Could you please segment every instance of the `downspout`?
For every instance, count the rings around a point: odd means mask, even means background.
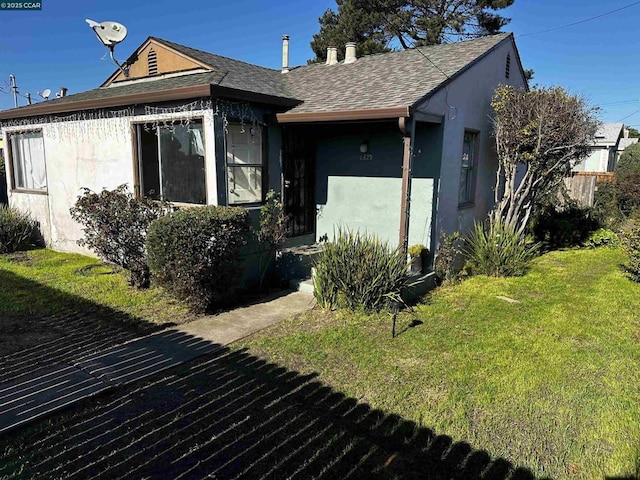
[[[412,166],[412,153],[411,133],[409,127],[409,118],[405,117],[399,117],[398,124],[403,137],[403,155],[402,178],[401,206],[400,219],[400,225],[399,244],[406,256],[408,249],[408,238],[410,213]]]

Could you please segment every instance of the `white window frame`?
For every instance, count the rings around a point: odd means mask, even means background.
[[[10,171],[11,191],[44,194],[48,194],[48,181],[46,163],[46,154],[44,144],[44,138],[42,129],[31,129],[29,130],[22,130],[10,131],[6,133],[7,148],[6,149],[8,156],[6,164],[10,167]],[[28,182],[24,173],[19,179],[19,172],[27,170],[26,166],[22,163],[22,168],[18,168],[17,162],[21,160],[21,156],[18,152],[14,143],[15,138],[19,136],[38,134],[41,144],[42,159],[41,172],[44,178],[44,186],[37,187],[28,185],[28,183],[33,183],[33,178]],[[33,172],[33,163],[30,169]]]
[[[225,168],[227,205],[258,205],[264,203],[265,197],[266,169],[264,149],[264,141],[265,129],[260,125],[245,125],[238,123],[228,123],[225,134]],[[235,188],[232,182],[230,173],[232,169],[241,169],[243,168],[253,168],[260,171],[260,199],[251,201],[233,201],[233,196]],[[255,151],[260,159],[256,161],[242,163],[230,161],[230,155],[235,157],[231,151],[233,147],[231,140],[233,131],[244,132],[243,135],[255,135],[258,139]]]
[[[479,152],[480,132],[475,130],[465,129],[463,138],[460,173],[460,180],[458,192],[458,204],[460,208],[469,207],[475,205],[475,201],[477,177],[477,171]],[[465,161],[465,146],[468,135],[472,140],[469,151],[470,157],[469,161]]]

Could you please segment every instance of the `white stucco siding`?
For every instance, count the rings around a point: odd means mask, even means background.
[[[135,123],[157,121],[160,117],[137,116],[65,122],[59,122],[29,125],[29,129],[41,129],[43,134],[47,179],[47,195],[9,190],[9,204],[29,212],[40,223],[43,236],[48,247],[61,251],[91,254],[88,250],[78,246],[76,241],[82,237],[82,226],[72,220],[69,210],[75,203],[83,188],[88,188],[97,192],[126,184],[133,192],[135,163],[133,130]],[[215,158],[215,143],[213,137],[213,117],[211,111],[202,111],[189,114],[203,118],[207,195],[209,203],[216,203]],[[26,129],[24,128],[5,128],[5,134]],[[170,120],[177,115],[166,115],[161,117]]]
[[[512,41],[508,40],[500,44],[491,52],[450,83],[447,87],[419,106],[417,110],[424,113],[444,116],[444,135],[440,183],[440,189],[436,232],[445,231],[449,233],[456,231],[464,232],[471,228],[474,220],[482,220],[493,206],[494,188],[496,178],[497,160],[492,132],[491,115],[491,101],[495,88],[500,84],[508,84],[524,88],[526,82],[519,69],[515,50]],[[475,198],[475,205],[465,208],[458,208],[458,198],[464,133],[466,129],[478,132],[479,140]],[[510,78],[505,78],[506,59],[509,54],[511,59]]]

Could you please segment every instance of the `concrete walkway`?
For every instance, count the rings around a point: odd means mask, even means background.
[[[110,348],[86,357],[75,363],[54,365],[36,371],[18,381],[0,383],[0,433],[7,431],[109,389],[135,382],[208,353],[215,351],[223,346],[245,337],[287,318],[311,309],[315,304],[313,297],[301,292],[275,295],[258,303],[212,316],[203,317],[192,322]]]

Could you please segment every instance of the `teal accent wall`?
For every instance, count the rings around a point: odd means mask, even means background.
[[[317,212],[316,240],[332,239],[337,228],[343,226],[373,234],[395,246],[399,240],[402,179],[403,139],[396,122],[380,124],[347,124],[330,128],[326,127],[319,137],[317,148],[316,204]],[[410,224],[410,243],[421,243],[430,246],[434,205],[434,187],[437,183],[442,147],[442,133],[439,126],[434,127],[429,124],[418,124],[416,143],[420,150],[414,148],[414,172]],[[360,153],[360,146],[364,142],[368,143],[367,157]]]

